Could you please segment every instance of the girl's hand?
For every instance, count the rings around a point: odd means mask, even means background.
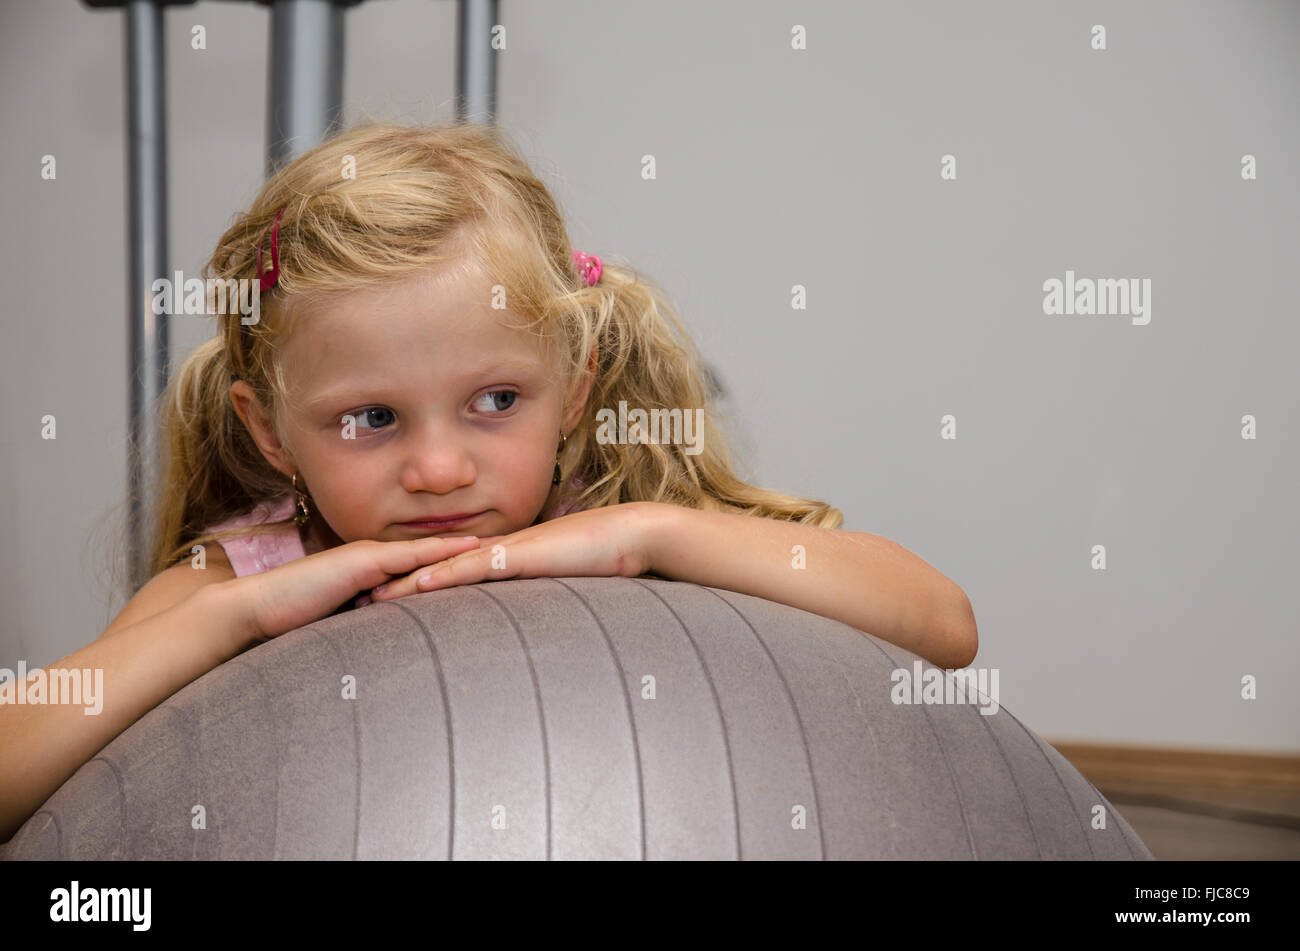
[[[648,552],[649,519],[645,508],[633,502],[568,514],[511,534],[481,538],[476,548],[434,561],[371,592],[376,602],[431,590],[489,580],[521,578],[579,576],[639,576],[650,571]]]
[[[344,544],[294,560],[265,572],[233,579],[229,584],[240,586],[247,591],[252,618],[252,643],[258,643],[328,616],[359,593],[422,566],[441,561],[463,552],[475,550],[480,539],[471,536],[451,538],[430,537],[389,542],[362,540]]]

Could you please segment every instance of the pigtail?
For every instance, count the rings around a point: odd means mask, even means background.
[[[259,501],[283,494],[288,487],[285,477],[266,461],[233,408],[229,393],[234,376],[227,361],[222,339],[216,336],[195,348],[170,382],[164,396],[163,423],[163,473],[154,520],[155,536],[150,559],[151,576],[189,556],[193,545],[214,543],[226,537],[278,530],[286,521],[216,533],[206,533],[207,527],[251,510]]]
[[[828,504],[748,484],[735,476],[730,434],[734,423],[720,407],[720,390],[667,292],[632,269],[605,262],[599,284],[579,294],[588,298],[589,320],[579,321],[598,342],[598,369],[582,422],[569,442],[573,480],[585,486],[570,504],[579,509],[640,500],[664,502],[702,510],[731,512],[837,529],[843,522],[842,513]],[[646,412],[681,413],[684,434],[686,413],[701,421],[695,444],[669,440],[661,430],[659,443],[611,441],[611,420],[620,413],[620,403]]]

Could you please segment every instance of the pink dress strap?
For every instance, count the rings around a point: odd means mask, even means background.
[[[296,524],[290,524],[283,531],[235,537],[221,542],[235,574],[240,577],[263,572],[306,555]],[[256,525],[288,518],[293,515],[294,503],[292,496],[287,494],[276,499],[260,503],[249,513],[226,520],[208,530],[212,531]]]
[[[220,542],[237,577],[264,572],[306,555],[297,525],[292,523],[277,532],[234,537]],[[211,531],[255,525],[287,519],[293,515],[295,504],[292,494],[286,494],[278,498],[260,503],[249,513],[228,519],[209,529]],[[353,602],[353,609],[373,603],[369,594],[362,592]]]

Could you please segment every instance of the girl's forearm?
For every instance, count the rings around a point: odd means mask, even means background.
[[[643,503],[646,508],[646,541],[649,572],[673,580],[682,580],[757,596],[838,620],[898,645],[944,668],[962,668],[974,661],[979,635],[970,602],[961,588],[922,559],[887,538],[864,533],[819,528],[786,521],[726,513],[707,512],[664,503]]]
[[[206,586],[170,608],[99,639],[47,667],[36,677],[48,685],[57,677],[77,676],[83,685],[94,685],[95,703],[55,703],[48,687],[36,695],[26,682],[10,679],[0,689],[0,810],[0,842],[5,842],[82,765],[133,723],[176,691],[235,655],[250,643],[249,614],[241,592],[232,593],[230,583]],[[43,696],[45,701],[17,703],[19,690],[32,697]]]

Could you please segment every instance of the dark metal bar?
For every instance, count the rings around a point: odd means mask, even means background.
[[[168,325],[165,316],[153,314],[152,281],[167,275],[167,230],[165,78],[162,7],[151,0],[129,0],[124,17],[127,68],[129,269],[128,280],[128,460],[130,577],[135,588],[147,581],[152,528],[147,491],[152,483],[146,474],[160,470],[158,401],[168,378]]]
[[[456,75],[456,98],[457,120],[490,125],[495,123],[497,102],[497,52],[491,48],[493,27],[499,23],[498,0],[458,0],[457,20]]]
[[[272,4],[268,72],[269,89],[266,168],[268,177],[293,158],[318,144],[339,126],[342,117],[343,35],[343,6],[330,0],[275,0]]]

